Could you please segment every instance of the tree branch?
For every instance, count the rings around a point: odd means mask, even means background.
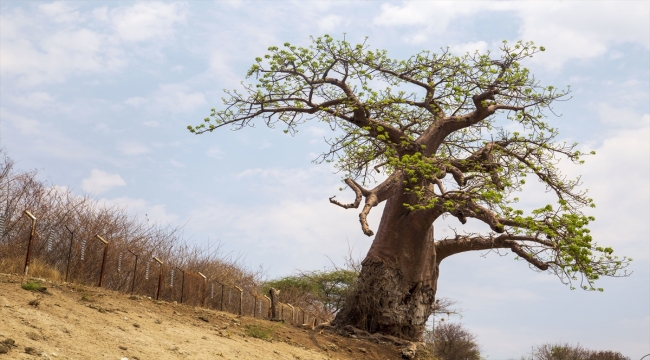
[[[368,190],[362,187],[353,180],[349,178],[345,179],[345,183],[349,185],[356,195],[354,203],[348,204],[344,204],[334,199],[334,197],[329,198],[330,202],[346,209],[353,208],[358,208],[362,197],[365,197],[365,204],[359,216],[359,220],[363,231],[367,236],[371,236],[375,234],[370,228],[367,222],[367,217],[371,209],[387,199],[393,195],[395,187],[401,176],[401,171],[396,171],[387,179],[372,190]]]
[[[339,206],[345,209],[354,208],[358,208],[364,192],[360,186],[350,178],[346,178],[344,181],[355,193],[355,202],[348,204],[344,204],[334,199],[335,196],[330,197],[329,200],[331,203]]]
[[[521,245],[516,241],[520,240],[538,242],[539,239],[531,236],[519,236],[508,234],[502,234],[497,237],[489,236],[476,236],[472,237],[462,236],[457,236],[454,238],[443,239],[435,242],[436,250],[436,261],[439,263],[447,257],[456,254],[469,251],[477,251],[504,248],[509,249],[520,257],[541,270],[548,270],[549,264],[541,261],[522,249]]]

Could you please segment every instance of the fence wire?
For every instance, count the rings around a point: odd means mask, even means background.
[[[101,281],[101,286],[107,289],[155,298],[163,301],[180,303],[192,306],[203,307],[261,319],[269,319],[271,315],[271,304],[269,298],[258,292],[258,287],[251,283],[239,284],[228,283],[217,276],[206,276],[197,270],[184,268],[174,264],[175,259],[161,259],[162,265],[154,261],[154,254],[150,251],[133,251],[123,236],[114,238],[110,234],[98,236],[99,228],[92,226],[80,229],[73,229],[65,224],[43,224],[37,222],[36,235],[31,252],[31,273],[38,272],[42,278],[46,268],[53,277],[65,273],[68,282],[91,286],[97,286]],[[28,221],[21,221],[20,217],[6,218],[3,213],[0,217],[0,269],[9,272],[20,273],[19,262],[26,257],[30,225]],[[324,321],[310,312],[300,308],[280,303],[278,319],[293,324],[317,324]],[[95,240],[91,240],[95,237],[108,240],[108,244]],[[104,275],[100,282],[102,263],[104,267]],[[103,257],[106,247],[105,264]],[[47,235],[41,237],[41,232]]]

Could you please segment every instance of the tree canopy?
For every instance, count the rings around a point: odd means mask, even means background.
[[[252,126],[255,119],[261,119],[268,127],[283,126],[286,133],[295,134],[300,124],[312,119],[328,124],[336,133],[328,142],[330,149],[317,158],[316,162],[330,162],[345,175],[345,182],[356,195],[354,202],[347,204],[330,197],[330,202],[345,208],[357,208],[366,199],[359,216],[363,233],[369,236],[374,234],[365,219],[372,208],[399,192],[410,194],[403,206],[411,211],[432,214],[433,219],[443,216],[455,216],[463,225],[470,217],[483,222],[492,230],[485,234],[464,233],[436,241],[439,260],[462,251],[508,248],[536,269],[556,273],[566,284],[581,278],[581,288],[596,291],[594,283],[600,276],[619,276],[631,259],[614,255],[612,248],[597,246],[587,226],[595,219],[583,211],[596,205],[579,186],[581,181],[563,176],[558,165],[561,160],[582,164],[584,155],[576,146],[558,140],[559,132],[545,121],[555,101],[567,100],[570,89],[543,85],[521,63],[546,49],[529,42],[503,43],[498,58],[476,52],[458,56],[445,49],[438,53],[423,51],[405,60],[391,59],[385,50],[371,50],[366,42],[356,45],[326,36],[314,38],[306,48],[285,43],[283,47],[270,46],[268,54],[257,58],[246,76],[257,80],[254,84],[244,84],[242,90],[226,91],[223,109],[214,109],[202,124],[187,127],[190,132],[198,134],[228,126],[236,130]],[[527,212],[518,208],[519,194],[530,177],[542,183],[555,198],[555,202]],[[375,182],[378,174],[381,182],[371,190],[364,187]]]

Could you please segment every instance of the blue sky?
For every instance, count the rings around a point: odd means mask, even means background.
[[[370,47],[387,49],[392,57],[402,59],[425,49],[435,51],[448,45],[454,53],[495,50],[502,40],[532,40],[548,49],[525,64],[544,84],[571,86],[573,98],[554,107],[560,116],[548,120],[561,131],[564,140],[580,142],[581,149],[598,151],[581,168],[563,166],[565,173],[581,177],[597,204],[593,233],[598,242],[634,258],[632,277],[599,281],[605,293],[574,292],[551,276],[530,271],[525,263],[513,261],[513,256],[463,254],[445,260],[441,266],[439,295],[460,301],[464,324],[477,336],[488,359],[520,358],[535,344],[560,341],[581,344],[589,348],[618,350],[634,359],[650,353],[650,146],[650,56],[650,4],[646,1],[608,2],[469,2],[219,1],[171,2],[91,1],[55,2],[3,1],[0,5],[0,142],[21,169],[39,169],[42,180],[92,194],[110,204],[122,204],[134,212],[164,223],[185,226],[185,235],[198,242],[220,241],[227,252],[242,253],[253,268],[263,263],[270,276],[286,275],[297,269],[318,269],[341,260],[350,243],[361,257],[373,241],[361,233],[356,212],[329,205],[328,196],[353,197],[348,193],[339,194],[340,176],[327,166],[310,163],[324,149],[328,128],[316,123],[305,123],[295,138],[262,125],[236,132],[225,129],[202,136],[191,135],[184,127],[198,124],[220,101],[223,88],[238,88],[249,66],[272,45],[309,43],[309,36],[329,35],[360,43],[367,35]],[[543,190],[532,184],[523,197],[532,205],[545,201]],[[442,237],[459,223],[436,223],[436,236]],[[376,228],[382,209],[373,210],[370,226]],[[470,222],[463,231],[478,226]]]

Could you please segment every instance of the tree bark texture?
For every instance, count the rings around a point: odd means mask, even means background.
[[[437,287],[438,267],[433,236],[433,222],[436,216],[429,211],[410,211],[402,205],[406,200],[407,195],[395,195],[387,201],[376,237],[366,257],[362,263],[362,270],[350,297],[332,323],[337,326],[351,325],[372,333],[378,332],[416,341],[420,339],[424,330],[426,321],[431,313]]]
[[[279,309],[280,303],[279,298],[280,290],[278,290],[274,288],[270,288],[269,293],[271,301],[271,320],[278,321],[280,320],[280,316]]]

